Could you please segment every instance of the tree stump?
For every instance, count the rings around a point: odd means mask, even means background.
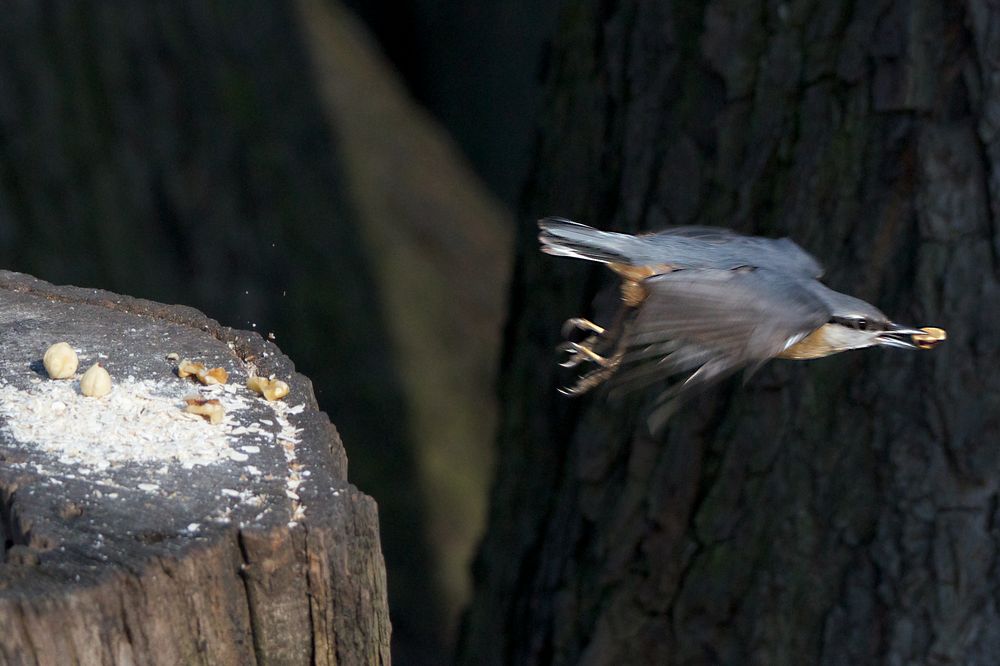
[[[347,462],[338,433],[317,406],[310,383],[277,348],[257,335],[224,327],[194,310],[73,287],[56,287],[22,274],[0,272],[0,531],[0,661],[4,664],[388,664],[390,630],[376,504],[347,482]],[[40,361],[48,345],[66,340],[81,357],[76,379],[50,380]],[[225,368],[230,377],[226,385],[208,386],[177,376],[173,355]],[[113,376],[113,392],[99,399],[80,395],[78,376],[98,360]],[[291,391],[283,401],[268,402],[244,386],[251,371],[285,380]],[[216,425],[184,412],[186,395],[219,400],[226,409],[225,421]]]

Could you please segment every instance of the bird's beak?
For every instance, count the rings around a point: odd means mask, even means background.
[[[890,323],[887,332],[898,335],[921,335],[927,332],[924,330],[900,325],[894,323]]]
[[[917,349],[920,347],[909,338],[914,335],[923,335],[925,331],[918,329],[891,323],[884,332],[877,337],[877,342],[882,345],[910,349]]]

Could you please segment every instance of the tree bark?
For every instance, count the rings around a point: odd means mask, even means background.
[[[1000,10],[984,1],[774,2],[727,0],[675,2],[568,3],[551,59],[548,101],[521,231],[501,385],[503,405],[490,525],[475,568],[476,594],[465,621],[460,664],[701,664],[998,663],[1000,653],[997,590],[1000,378],[993,370],[1000,361],[1000,223],[1000,68]],[[858,351],[808,363],[772,362],[744,386],[733,380],[688,403],[658,440],[643,433],[647,396],[616,404],[597,395],[571,400],[554,391],[573,378],[556,370],[554,352],[563,318],[581,315],[608,322],[615,306],[614,277],[598,267],[539,254],[533,218],[553,213],[618,231],[654,230],[669,224],[714,224],[771,236],[790,236],[826,263],[828,285],[874,302],[895,320],[946,327],[951,338],[933,353]]]

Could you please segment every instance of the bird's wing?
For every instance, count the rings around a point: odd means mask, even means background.
[[[742,265],[761,268],[805,278],[817,279],[823,275],[823,267],[817,259],[789,238],[772,238],[742,235],[723,228],[699,227],[677,227],[646,237],[657,248],[646,252],[676,257],[674,264],[694,268],[735,268]],[[678,245],[677,237],[692,240],[700,244],[691,248]]]
[[[623,338],[624,350],[618,369],[612,378],[612,392],[619,393],[633,391],[670,377],[687,373],[686,377],[665,391],[661,401],[665,403],[685,391],[713,383],[744,367],[758,365],[777,355],[828,321],[831,313],[824,303],[806,288],[801,280],[785,274],[764,269],[721,270],[715,269],[687,269],[655,276],[643,281],[649,294],[627,327]]]
[[[784,265],[778,264],[779,271],[783,268],[785,272],[807,278],[817,279],[823,276],[824,270],[823,266],[815,257],[789,238],[785,237],[778,239],[770,240],[775,251]]]
[[[723,227],[717,227],[693,225],[681,226],[672,227],[656,233],[665,235],[695,238],[711,242],[726,242],[738,237],[746,237],[737,232]]]
[[[674,268],[700,268],[733,269],[743,266],[763,268],[801,278],[816,279],[823,275],[823,267],[814,257],[789,238],[774,239],[765,237],[747,236],[722,228],[689,226],[670,228],[654,234],[636,236],[628,249],[628,262],[634,265],[668,265]]]
[[[824,270],[817,260],[791,240],[746,236],[720,227],[688,226],[671,228],[652,234],[635,235],[603,231],[565,219],[551,217],[539,220],[541,250],[547,254],[577,258],[616,265],[640,267],[639,275],[658,274],[674,268],[696,269],[701,268],[732,269],[742,266],[758,267],[806,278],[819,278]]]

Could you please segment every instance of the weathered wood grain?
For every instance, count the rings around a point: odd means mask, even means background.
[[[0,514],[4,540],[0,570],[0,664],[388,664],[390,630],[375,503],[348,483],[346,459],[337,432],[316,405],[309,382],[274,345],[257,335],[225,328],[190,308],[162,305],[95,290],[52,286],[24,275],[0,272],[0,313],[3,341],[0,359],[4,382],[28,391],[38,370],[34,362],[54,337],[70,340],[87,357],[101,352],[116,383],[129,376],[181,383],[163,357],[171,351],[220,363],[230,371],[231,383],[244,383],[249,362],[263,374],[275,373],[290,383],[289,404],[303,403],[302,410],[286,414],[294,445],[279,432],[248,459],[186,468],[172,462],[112,464],[98,472],[52,456],[12,435],[9,416],[0,419]],[[235,414],[239,424],[274,423],[275,413],[260,399]],[[289,495],[291,471],[302,480]]]

